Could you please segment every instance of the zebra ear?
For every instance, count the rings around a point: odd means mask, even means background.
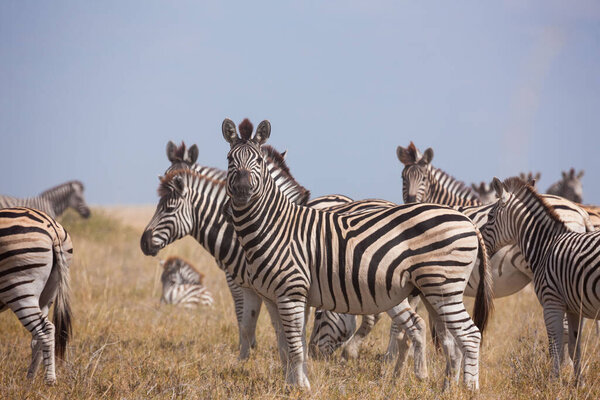
[[[433,149],[431,148],[427,148],[429,149],[426,149],[418,163],[423,165],[424,164],[430,164],[433,157]]]
[[[198,156],[199,152],[198,148],[196,144],[193,144],[188,150],[188,154],[186,160],[186,161],[188,164],[192,164],[196,163]]]
[[[562,179],[565,180],[567,179],[567,175],[565,171],[562,171],[561,173],[562,175]]]
[[[584,174],[584,170],[581,170],[577,175],[576,177],[579,179],[581,179],[582,178]]]
[[[263,120],[257,127],[255,135],[253,139],[259,144],[261,145],[265,143],[270,136],[271,128],[270,122],[267,120]]]
[[[413,152],[409,151],[410,150],[401,146],[398,146],[397,149],[396,153],[399,160],[403,165],[410,165],[415,163],[416,161]]]
[[[540,172],[536,172],[538,173],[535,173],[534,178],[532,178],[536,181],[539,181],[541,177],[541,173]]]
[[[169,161],[173,163],[177,160],[175,153],[176,153],[177,147],[172,141],[167,142],[166,153]]]
[[[230,119],[229,118],[225,118],[222,124],[222,132],[223,136],[228,143],[233,146],[239,139],[237,133],[236,127],[234,122]]]
[[[504,193],[504,186],[502,182],[496,177],[494,177],[491,183],[491,187],[493,188],[496,193],[496,196],[501,200]]]
[[[280,154],[283,159],[284,161],[287,155],[287,150],[285,150],[281,153]]]

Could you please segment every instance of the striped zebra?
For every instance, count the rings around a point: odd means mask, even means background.
[[[0,209],[0,312],[10,308],[31,335],[32,360],[27,373],[28,378],[33,379],[43,359],[45,370],[45,383],[50,384],[56,383],[55,364],[55,356],[63,358],[71,331],[71,318],[69,280],[69,266],[71,262],[73,249],[70,237],[64,228],[53,219],[44,213],[30,208],[17,207]],[[55,304],[52,323],[46,318],[53,301]]]
[[[598,320],[600,311],[600,286],[598,282],[600,275],[600,231],[585,233],[573,232],[561,220],[553,207],[529,185],[517,178],[510,178],[502,183],[496,177],[492,183],[499,199],[489,212],[488,221],[481,230],[488,248],[492,251],[508,243],[516,242],[528,262],[533,273],[533,283],[536,294],[543,308],[544,318],[549,340],[549,349],[553,364],[553,374],[559,376],[562,355],[563,329],[563,318],[567,315],[569,332],[568,339],[570,353],[573,360],[576,380],[580,375],[580,334],[584,317]]]
[[[196,165],[198,150],[196,144],[187,148],[184,143],[179,147],[170,142],[167,145],[167,157],[171,164],[160,179],[159,192],[160,199],[154,215],[142,235],[140,244],[144,255],[155,255],[167,245],[188,235],[192,236],[214,257],[217,264],[225,273],[227,282],[233,299],[238,324],[240,359],[246,359],[255,345],[255,330],[263,299],[246,283],[246,262],[232,225],[222,214],[226,207],[227,195],[225,189],[226,170]],[[306,203],[310,193],[293,179],[284,160],[284,155],[270,147],[264,149],[268,167],[279,185],[294,202]]]
[[[0,195],[0,208],[15,207],[19,206],[33,208],[42,211],[54,219],[62,215],[69,206],[74,209],[84,218],[90,217],[90,210],[85,201],[83,184],[79,181],[74,180],[59,185],[45,191],[36,197],[22,198]]]
[[[583,191],[581,179],[585,172],[582,170],[577,173],[573,167],[568,172],[562,171],[562,179],[552,185],[547,189],[547,193],[563,197],[577,203],[581,203],[583,198]]]
[[[163,268],[161,276],[161,280],[163,288],[162,292],[161,303],[166,304],[174,304],[181,305],[186,308],[194,308],[200,305],[204,305],[211,306],[214,302],[213,297],[203,284],[204,275],[199,272],[192,264],[179,257],[171,257],[166,260],[161,260],[160,263]]]
[[[307,305],[345,313],[372,314],[386,311],[404,301],[416,287],[422,293],[425,305],[447,325],[465,353],[464,381],[468,388],[478,389],[480,331],[484,326],[491,307],[491,290],[486,279],[481,280],[474,324],[463,306],[462,295],[475,261],[480,257],[482,273],[487,275],[485,249],[478,230],[466,216],[447,207],[431,204],[412,204],[346,215],[300,206],[289,201],[276,186],[265,165],[261,147],[270,135],[270,124],[267,120],[260,123],[253,138],[252,131],[240,130],[240,137],[233,122],[226,118],[222,126],[223,137],[231,146],[228,156],[227,192],[231,199],[231,217],[247,260],[247,273],[251,284],[258,293],[274,302],[284,333],[277,336],[287,383],[310,388],[306,374],[305,311]],[[410,326],[423,325],[422,319],[409,307],[391,315],[396,323],[407,326],[409,337],[421,345]],[[423,378],[427,375],[426,364],[422,363],[416,377]]]

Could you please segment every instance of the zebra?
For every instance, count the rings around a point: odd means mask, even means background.
[[[307,305],[348,313],[372,314],[388,310],[405,300],[415,287],[419,289],[430,312],[437,313],[461,345],[466,357],[464,379],[466,386],[472,389],[479,388],[478,375],[479,344],[487,316],[491,309],[491,291],[489,279],[480,279],[474,324],[463,306],[462,294],[475,261],[479,256],[482,276],[488,277],[486,253],[479,231],[466,216],[447,207],[431,204],[411,204],[345,215],[296,205],[283,196],[276,186],[265,165],[261,147],[270,135],[270,123],[265,120],[258,125],[255,135],[251,138],[252,131],[240,130],[240,137],[232,120],[225,119],[222,126],[223,136],[230,145],[226,189],[231,201],[231,217],[246,257],[248,278],[255,290],[275,304],[284,332],[277,336],[287,383],[304,388],[311,388],[306,374],[305,311]],[[423,320],[409,307],[391,315],[395,321],[408,327],[408,334],[415,342],[415,354],[423,349],[410,324],[424,326]],[[422,363],[416,377],[421,379],[427,376],[426,364]]]
[[[471,187],[477,194],[479,196],[479,200],[482,205],[494,203],[497,199],[496,200],[495,192],[491,185],[485,182],[482,182],[478,185],[476,184],[472,184]],[[539,172],[535,173],[530,172],[526,173],[521,172],[518,177],[527,182],[531,182],[535,187],[535,183],[540,179],[541,175]],[[568,198],[566,199],[574,201]]]
[[[214,302],[213,297],[203,284],[204,275],[199,272],[192,264],[179,257],[171,257],[166,260],[160,260],[160,264],[163,268],[161,279],[163,287],[161,303],[166,304],[177,304],[187,308],[194,308],[201,304],[211,306]]]
[[[167,157],[171,164],[160,179],[159,192],[160,199],[154,215],[143,232],[140,243],[143,254],[154,255],[167,245],[188,235],[193,237],[214,257],[217,264],[225,273],[228,286],[233,298],[239,334],[239,359],[243,360],[249,358],[250,350],[256,343],[255,335],[256,325],[263,300],[246,283],[246,266],[242,251],[232,225],[224,216],[227,197],[225,189],[226,171],[215,168],[196,165],[199,150],[195,144],[187,148],[183,142],[179,147],[170,141],[166,149]],[[270,168],[278,183],[294,201],[305,203],[311,193],[296,182],[290,174],[284,160],[284,155],[267,146],[264,150]],[[183,198],[183,206],[176,207],[179,203]]]
[[[568,172],[562,171],[562,179],[549,187],[546,192],[549,194],[557,195],[568,199],[577,203],[582,203],[583,193],[581,179],[585,172],[582,170],[577,173],[573,167]]]
[[[66,209],[70,207],[74,209],[84,218],[90,217],[90,210],[85,201],[83,193],[84,191],[84,186],[82,182],[74,180],[56,186],[45,191],[36,197],[22,198],[0,195],[0,208],[22,206],[37,209],[45,213],[53,218],[57,218],[63,214]]]
[[[10,308],[25,328],[31,333],[32,360],[27,373],[29,380],[34,378],[43,358],[45,370],[45,382],[50,385],[56,383],[55,364],[55,355],[63,359],[71,331],[71,316],[69,278],[69,266],[72,260],[73,249],[70,236],[63,227],[45,213],[31,208],[15,207],[0,209],[0,312]],[[54,301],[53,323],[48,320],[47,315]]]
[[[569,332],[568,339],[570,353],[574,363],[575,379],[579,378],[581,372],[580,359],[580,334],[584,317],[598,320],[600,311],[600,287],[597,283],[600,272],[600,231],[581,233],[570,230],[561,220],[553,207],[529,185],[517,178],[510,178],[502,182],[495,177],[492,183],[499,199],[489,212],[488,220],[481,230],[487,246],[492,252],[507,243],[516,242],[528,262],[533,273],[533,283],[536,294],[543,308],[544,318],[549,340],[549,350],[553,363],[553,375],[558,378],[562,359],[563,321],[566,312]]]

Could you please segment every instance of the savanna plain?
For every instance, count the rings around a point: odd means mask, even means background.
[[[571,369],[563,368],[562,381],[551,380],[546,335],[540,307],[530,286],[513,296],[495,301],[495,309],[485,334],[481,352],[480,390],[473,394],[459,386],[445,392],[441,391],[444,368],[443,358],[428,341],[429,380],[417,381],[412,371],[412,360],[398,376],[393,376],[393,366],[382,365],[381,356],[387,346],[389,319],[385,316],[365,342],[359,359],[343,363],[338,351],[331,360],[309,360],[310,392],[302,392],[285,387],[275,342],[275,336],[264,306],[257,329],[257,347],[246,362],[238,362],[238,335],[232,301],[223,275],[208,253],[189,237],[175,243],[162,250],[158,257],[181,256],[193,262],[206,277],[204,282],[215,297],[214,307],[189,310],[159,304],[161,289],[159,259],[143,256],[139,246],[141,233],[155,210],[153,206],[127,207],[93,207],[91,219],[84,220],[70,211],[59,220],[72,235],[76,255],[71,268],[73,320],[73,337],[68,347],[67,360],[57,362],[57,384],[52,387],[45,386],[41,370],[33,382],[25,379],[30,356],[30,336],[11,312],[0,313],[0,399],[318,399],[568,399],[600,399],[600,340],[591,323],[586,324],[582,338],[583,364],[583,381],[578,385],[573,384]]]

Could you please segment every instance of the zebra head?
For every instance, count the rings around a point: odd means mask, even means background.
[[[159,251],[167,245],[191,233],[195,225],[195,216],[193,204],[189,188],[190,180],[194,172],[188,169],[175,169],[160,177],[160,185],[158,191],[160,198],[157,208],[153,217],[147,226],[142,236],[140,244],[142,250],[145,255],[156,255]]]
[[[271,128],[269,121],[265,120],[258,125],[255,135],[251,138],[253,126],[247,118],[239,125],[240,136],[238,136],[235,125],[230,119],[224,119],[222,126],[222,134],[231,147],[227,157],[228,161],[228,168],[226,189],[234,205],[245,206],[251,201],[261,196],[264,186],[263,177],[268,173],[261,147],[269,137]]]
[[[577,173],[573,167],[568,171],[562,171],[562,179],[555,185],[558,185],[558,190],[554,193],[552,193],[560,196],[577,203],[582,203],[583,192],[581,179],[584,175],[584,171],[582,170]],[[550,193],[550,189],[548,192]]]
[[[71,193],[68,198],[68,206],[74,209],[84,218],[89,218],[91,213],[89,208],[85,200],[83,192],[84,192],[84,186],[82,182],[78,181],[72,181],[71,184]]]
[[[482,204],[490,204],[496,201],[496,193],[494,189],[490,185],[485,182],[482,182],[478,185],[473,183],[471,186],[473,190],[477,193]]]
[[[332,355],[334,351],[347,341],[354,333],[356,329],[356,315],[337,313],[320,309],[315,310],[314,326],[309,343],[309,353],[312,358],[319,358],[328,357]]]
[[[198,157],[199,151],[197,145],[195,144],[187,148],[183,140],[180,146],[175,145],[172,141],[169,141],[166,148],[167,159],[171,162],[172,166],[176,168],[185,165],[189,166],[193,166],[196,162]]]
[[[431,184],[429,170],[431,161],[433,157],[433,151],[430,147],[422,154],[418,151],[412,141],[407,148],[400,146],[397,149],[397,156],[404,166],[402,173],[403,187],[403,199],[405,203],[421,202],[425,201],[429,192]]]
[[[498,178],[494,177],[491,185],[494,190],[498,200],[489,210],[486,222],[480,231],[483,237],[485,244],[490,256],[502,247],[514,243],[516,235],[514,224],[510,221],[514,221],[513,215],[515,211],[514,205],[518,200],[512,192],[514,187],[528,187],[534,190],[532,187],[519,178],[509,178],[503,183]]]

